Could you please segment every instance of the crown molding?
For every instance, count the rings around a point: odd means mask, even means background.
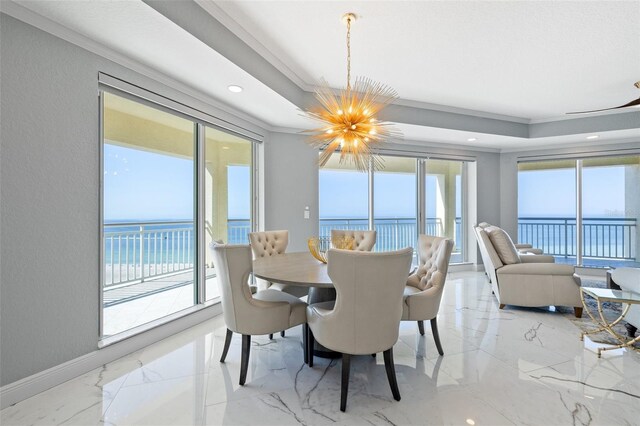
[[[156,81],[168,87],[206,104],[218,110],[223,111],[260,128],[271,132],[272,126],[264,121],[237,109],[199,91],[131,58],[112,49],[31,10],[10,0],[0,0],[0,12],[12,17],[90,52]]]
[[[247,31],[212,0],[193,0],[197,4],[236,36],[248,46],[261,56],[288,78],[302,90],[308,92],[314,91],[314,87],[305,82],[295,71],[284,62],[265,45]]]
[[[604,141],[587,141],[567,143],[559,146],[556,142],[546,142],[542,144],[530,147],[516,148],[506,148],[500,149],[500,153],[508,154],[513,153],[520,153],[553,149],[553,150],[560,149],[565,149],[580,148],[598,151],[598,147],[603,151],[609,151],[606,147],[614,145],[616,146],[628,144],[627,145],[636,143],[639,145],[635,148],[640,152],[640,138],[621,138],[619,139],[615,139]],[[530,141],[535,141],[535,139],[531,139]]]

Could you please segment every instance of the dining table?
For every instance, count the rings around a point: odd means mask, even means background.
[[[327,265],[316,259],[308,252],[293,252],[274,256],[257,258],[253,262],[253,272],[254,276],[270,282],[309,288],[307,303],[310,304],[336,300],[336,291],[328,274]],[[314,355],[326,358],[338,358],[341,354],[324,347],[316,341],[314,349]]]

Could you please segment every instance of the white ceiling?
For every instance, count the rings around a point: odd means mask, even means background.
[[[323,76],[336,88],[345,84],[344,27],[339,18],[345,11],[355,11],[360,17],[352,29],[353,73],[374,78],[397,89],[404,105],[444,104],[454,111],[464,108],[483,112],[476,115],[497,114],[523,118],[515,122],[540,121],[568,110],[607,107],[627,102],[640,94],[631,84],[640,78],[640,1],[621,2],[426,2],[382,1],[358,2],[307,1],[287,2],[267,1],[215,2],[197,0],[205,9],[296,83],[308,91]],[[138,0],[121,1],[17,0],[12,3],[1,0],[4,12],[8,3],[21,6],[127,58],[159,72],[209,97],[258,119],[274,128],[299,129],[313,127],[295,105],[151,7]],[[586,134],[530,139],[472,133],[449,129],[401,124],[400,128],[408,141],[440,142],[492,149],[529,149],[551,145],[584,143]],[[640,129],[599,132],[598,142],[631,138],[640,139]],[[244,86],[244,92],[235,95],[227,90],[229,84]]]
[[[46,1],[20,0],[15,2],[86,37],[158,71],[224,103],[258,118],[274,126],[291,127],[301,127],[308,126],[309,121],[301,117],[297,107],[265,85],[159,13],[140,1],[72,1],[64,0]],[[239,85],[245,89],[242,93],[230,93],[227,88],[231,84]]]
[[[359,17],[352,29],[352,74],[367,76],[395,88],[402,99],[450,106],[536,120],[560,116],[569,111],[598,109],[621,105],[640,96],[632,84],[640,79],[640,1],[475,1],[383,1],[349,2],[319,1],[222,1],[207,9],[223,21],[241,37],[285,72],[295,74],[294,79],[313,86],[323,77],[334,87],[344,86],[346,77],[345,27],[340,18],[346,12],[355,12]]]

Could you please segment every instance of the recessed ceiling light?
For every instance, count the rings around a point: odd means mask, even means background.
[[[473,142],[477,140],[477,138],[468,138],[467,141],[469,142]]]
[[[222,149],[224,150],[226,150],[231,149],[227,146],[223,146]]]
[[[475,425],[475,421],[472,419],[468,418],[467,420],[466,418],[466,422],[467,424],[472,426]]]
[[[599,137],[599,135],[589,135],[591,136],[587,136],[586,139],[591,140],[600,138]]]
[[[229,85],[228,88],[228,90],[234,93],[239,93],[243,91],[243,89],[241,86],[235,85]]]

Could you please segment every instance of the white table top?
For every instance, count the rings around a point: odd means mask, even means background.
[[[640,293],[631,292],[629,291],[608,289],[602,288],[581,287],[581,290],[585,293],[593,297],[602,301],[607,301],[623,303],[634,304],[640,304]]]
[[[256,277],[275,283],[294,285],[306,287],[333,288],[333,285],[327,273],[327,265],[317,260],[308,252],[301,252],[297,253],[286,253],[282,255],[260,258],[253,261],[253,272]]]

